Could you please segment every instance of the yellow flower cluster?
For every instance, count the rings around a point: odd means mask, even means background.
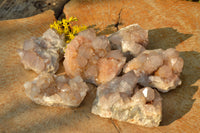
[[[72,25],[71,22],[77,21],[79,20],[75,17],[71,17],[67,20],[68,19],[62,19],[60,22],[59,20],[54,22],[53,24],[50,24],[50,28],[55,29],[59,34],[63,34],[65,35],[66,43],[69,43],[73,38],[74,40],[75,34],[76,36],[79,32],[84,30],[88,28],[87,27],[83,25],[81,26],[76,25]]]

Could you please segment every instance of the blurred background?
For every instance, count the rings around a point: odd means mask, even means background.
[[[40,13],[50,9],[54,11],[55,12],[55,16],[57,19],[62,17],[64,16],[63,12],[63,8],[66,3],[70,1],[68,0],[0,0],[0,20],[4,20],[22,18],[29,17]]]

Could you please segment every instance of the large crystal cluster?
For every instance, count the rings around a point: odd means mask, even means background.
[[[125,56],[129,58],[130,55],[136,56],[145,50],[146,45],[147,47],[148,41],[148,30],[145,30],[141,28],[138,24],[133,24],[121,29],[117,32],[109,36],[109,39],[111,43],[112,49],[117,49],[121,50],[124,54]]]
[[[162,105],[161,100],[162,100],[158,92],[155,90],[149,87],[145,87],[141,89],[138,89],[137,84],[137,76],[133,73],[135,72],[131,71],[121,76],[123,77],[117,77],[110,81],[104,84],[100,85],[97,89],[97,95],[92,108],[92,113],[99,115],[102,117],[109,118],[113,118],[118,120],[140,125],[150,127],[158,126],[161,120],[162,114]]]
[[[52,73],[54,73],[58,70],[59,66],[59,61],[62,57],[63,53],[63,49],[65,42],[64,43],[64,38],[56,33],[54,30],[50,29],[48,29],[43,35],[43,36],[38,38],[34,37],[33,36],[30,40],[26,40],[24,43],[23,48],[24,49],[18,50],[19,56],[20,54],[21,61],[26,69],[30,69],[34,71],[39,74],[40,73],[44,71]]]
[[[69,107],[67,106],[76,107],[80,105],[80,104],[83,100],[87,93],[87,92],[89,89],[86,83],[84,82],[83,82],[82,78],[78,76],[72,79],[69,78],[64,75],[57,76],[49,73],[42,72],[42,73],[31,82],[27,82],[24,84],[26,95],[32,100],[38,104],[40,104],[50,106],[58,106]]]
[[[127,63],[123,70],[126,73],[132,70],[134,70],[134,71],[139,78],[139,84],[143,85],[144,86],[148,86],[157,88],[158,90],[162,92],[166,92],[172,89],[174,89],[179,85],[181,84],[181,81],[179,77],[183,67],[183,60],[180,56],[179,58],[179,54],[174,48],[170,48],[166,50],[159,49],[153,50],[147,50],[142,53],[138,56]]]
[[[96,37],[95,31],[91,29],[89,29],[79,33],[73,40],[69,43],[65,52],[65,59],[63,63],[64,65],[66,74],[70,76],[71,77],[80,76],[85,80],[93,83],[98,84],[104,83],[111,80],[112,79],[117,75],[120,73],[122,68],[125,63],[126,59],[119,50],[110,50],[110,45],[109,41],[106,36],[102,36]]]

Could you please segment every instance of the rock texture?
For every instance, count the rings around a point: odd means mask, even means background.
[[[109,41],[110,39],[112,49],[118,49],[122,51],[127,58],[130,58],[130,55],[136,56],[138,55],[145,50],[145,48],[148,44],[148,30],[145,30],[141,28],[138,24],[133,24],[121,29],[117,32],[114,33],[109,36]]]
[[[24,84],[26,95],[32,100],[36,103],[39,104],[50,106],[77,107],[78,107],[85,97],[89,89],[86,83],[85,84],[80,76],[79,78],[79,76],[72,79],[67,78],[65,75],[62,75],[58,76],[43,72],[31,82],[27,82]]]
[[[144,86],[149,86],[157,88],[159,91],[163,92],[167,92],[172,89],[174,89],[179,85],[181,85],[181,81],[179,77],[181,72],[182,72],[183,64],[184,64],[183,59],[179,56],[179,52],[172,48],[170,48],[164,51],[162,49],[150,50],[146,50],[135,58],[128,62],[124,68],[123,71],[126,73],[133,70],[139,78],[139,83]]]
[[[200,128],[200,122],[199,118],[200,110],[200,73],[199,69],[200,45],[200,32],[198,24],[200,23],[199,16],[200,4],[186,1],[178,0],[127,0],[122,4],[118,1],[105,1],[101,4],[102,0],[97,3],[93,2],[94,8],[99,7],[96,12],[89,12],[87,6],[91,9],[93,8],[89,2],[86,4],[76,0],[72,0],[76,6],[69,5],[70,9],[67,13],[74,12],[78,13],[73,15],[78,17],[80,24],[86,23],[88,19],[97,21],[94,23],[105,23],[107,13],[102,12],[109,12],[109,4],[112,9],[110,13],[109,20],[114,15],[117,19],[119,16],[117,11],[124,7],[120,16],[120,21],[128,25],[133,23],[137,23],[143,28],[149,30],[149,49],[161,48],[165,49],[173,47],[180,52],[180,56],[184,59],[184,67],[181,77],[183,84],[176,89],[167,93],[161,95],[163,98],[162,102],[163,106],[163,115],[161,125],[155,128],[146,128],[144,127],[108,119],[104,119],[90,113],[91,104],[95,96],[95,91],[92,91],[86,98],[79,109],[66,109],[40,106],[33,103],[25,94],[23,84],[28,80],[30,81],[37,76],[34,72],[25,70],[20,62],[20,59],[16,51],[26,39],[32,36],[40,36],[49,28],[49,24],[53,22],[54,18],[53,12],[49,11],[39,15],[30,18],[5,21],[0,21],[0,75],[1,73],[0,82],[0,108],[0,132],[44,132],[65,133],[66,131],[77,132],[98,132],[96,131],[113,133],[120,132],[152,132],[156,133],[165,132],[184,132],[188,133],[193,132],[199,132]],[[104,16],[97,19],[93,19],[100,15]],[[120,28],[126,26],[122,24]],[[128,17],[124,16],[129,13]],[[87,17],[82,14],[85,13]]]
[[[121,72],[122,68],[125,63],[126,59],[119,50],[110,50],[110,45],[109,41],[106,36],[102,36],[96,37],[96,33],[93,29],[89,29],[79,33],[67,46],[67,48],[65,52],[65,59],[63,63],[65,68],[66,73],[71,77],[80,76],[85,80],[92,83],[97,84],[105,83],[106,82],[111,80],[112,79]]]
[[[53,30],[51,29],[49,29],[45,32],[44,32],[43,36],[38,38],[34,37],[33,37],[29,40],[27,40],[24,42],[23,49],[19,49],[18,52],[25,69],[29,69],[35,71],[36,73],[40,73],[44,71],[47,72],[52,73],[56,73],[59,67],[59,62],[63,57],[63,49],[65,46],[64,37],[63,37],[58,34]]]
[[[93,104],[94,104],[92,108],[92,113],[93,113],[102,117],[111,118],[117,119],[117,120],[121,121],[125,121],[131,123],[140,125],[148,127],[153,127],[158,126],[161,120],[162,116],[162,107],[161,98],[158,92],[149,87],[138,89],[136,85],[137,83],[137,78],[133,71],[130,72],[126,74],[125,74],[121,77],[117,77],[110,81],[105,84],[100,85],[97,89],[97,96]]]
[[[200,51],[199,35],[200,36],[199,28],[198,24],[200,23],[199,14],[199,10],[200,6],[199,3],[190,2],[179,0],[159,0],[155,1],[135,0],[107,0],[109,1],[103,0],[74,0],[67,3],[64,8],[64,12],[66,17],[75,16],[80,20],[78,23],[92,26],[95,26],[99,33],[104,34],[109,34],[131,24],[135,23],[139,24],[142,28],[150,30],[160,28],[167,27],[171,27],[179,32],[187,34],[193,34],[192,43],[187,43],[183,42],[187,36],[174,34],[170,29],[163,31],[157,31],[161,33],[155,33],[154,31],[150,31],[149,36],[151,36],[150,41],[151,48],[158,46],[162,47],[162,46],[177,42],[181,43],[182,42],[187,45],[188,50],[193,51]],[[180,46],[176,47],[183,52],[184,48]],[[164,42],[159,40],[165,39],[168,36],[172,38],[164,40]],[[173,39],[174,38],[170,36],[174,36],[177,35],[177,40]],[[84,17],[88,15],[90,17]]]

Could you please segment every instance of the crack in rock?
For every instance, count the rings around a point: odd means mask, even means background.
[[[116,125],[112,119],[110,119],[113,125],[117,131],[119,133],[120,133],[120,130]]]
[[[123,8],[121,8],[119,13],[118,14],[118,19],[116,25],[115,23],[115,28],[116,26],[118,32],[119,28],[120,27],[118,27],[120,23],[121,15],[121,11],[122,13]]]

